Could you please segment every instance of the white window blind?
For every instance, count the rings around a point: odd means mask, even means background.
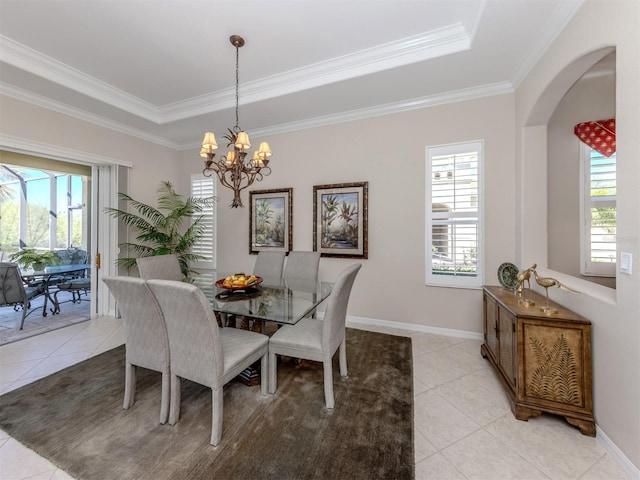
[[[481,186],[482,157],[483,145],[481,141],[467,143],[427,147],[426,179],[426,283],[432,285],[467,287],[479,287],[483,284],[482,265],[483,256],[482,229],[483,196]]]
[[[204,227],[204,233],[200,240],[193,245],[191,253],[205,257],[193,265],[194,267],[216,269],[216,250],[215,246],[216,236],[216,211],[215,202],[202,212],[202,218],[199,223]],[[206,177],[201,174],[195,174],[191,176],[191,196],[201,198],[215,198],[217,185],[214,177]]]
[[[590,276],[615,276],[616,264],[616,154],[606,157],[585,144],[581,144],[582,166],[583,172],[581,236],[582,240],[581,257],[581,273]]]

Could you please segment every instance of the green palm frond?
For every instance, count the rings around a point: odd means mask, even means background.
[[[190,196],[186,198],[176,192],[170,182],[164,180],[157,191],[159,193],[156,207],[141,202],[124,193],[119,193],[119,199],[124,202],[130,207],[130,211],[114,208],[104,209],[108,214],[120,220],[128,227],[136,231],[136,240],[141,243],[122,243],[118,245],[131,256],[120,258],[116,261],[116,265],[128,268],[136,267],[136,258],[174,253],[177,254],[183,275],[188,278],[192,273],[198,273],[188,267],[190,263],[204,258],[190,252],[191,247],[201,238],[205,230],[202,224],[200,214],[207,208],[213,206],[215,199],[211,197],[207,198],[201,198]]]

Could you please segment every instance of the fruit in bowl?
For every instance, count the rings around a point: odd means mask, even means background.
[[[258,283],[258,277],[251,275],[247,275],[243,272],[236,272],[234,275],[226,277],[222,283],[222,286],[226,288],[235,288],[250,287]]]

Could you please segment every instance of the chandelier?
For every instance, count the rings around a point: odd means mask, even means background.
[[[215,172],[223,186],[230,188],[234,191],[234,198],[230,208],[243,207],[240,195],[241,191],[249,186],[256,180],[260,181],[271,172],[268,158],[272,153],[267,142],[261,142],[258,148],[250,159],[246,161],[247,151],[251,146],[248,134],[240,128],[238,119],[239,49],[245,43],[243,38],[237,35],[232,35],[229,40],[236,50],[235,114],[235,126],[223,137],[228,141],[227,147],[233,146],[233,149],[228,151],[226,155],[216,160],[214,150],[218,149],[214,133],[210,132],[205,133],[200,156],[205,158],[203,174],[209,177]]]

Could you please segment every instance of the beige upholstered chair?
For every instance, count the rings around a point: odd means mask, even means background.
[[[31,300],[41,295],[45,294],[45,287],[43,283],[32,287],[24,285],[17,263],[8,262],[0,263],[0,307],[5,306],[13,306],[17,311],[17,307],[22,307],[22,315],[19,329],[22,331],[26,317],[35,311],[31,308]]]
[[[135,402],[136,376],[136,366],[162,372],[162,386],[160,416],[160,424],[167,423],[169,412],[170,390],[170,362],[167,329],[161,309],[155,297],[143,279],[132,277],[120,276],[116,277],[105,277],[103,280],[116,300],[119,311],[122,317],[125,331],[126,355],[124,408],[128,410]]]
[[[339,276],[329,297],[324,319],[304,318],[294,325],[284,325],[269,339],[269,393],[275,393],[277,385],[276,371],[277,367],[276,355],[281,355],[322,362],[324,373],[324,386],[326,409],[333,409],[335,404],[333,390],[333,374],[332,359],[335,353],[339,348],[339,363],[341,376],[346,377],[347,373],[345,327],[347,306],[351,290],[356,276],[362,264],[355,264],[346,268]]]
[[[314,290],[318,281],[318,275],[319,263],[321,255],[320,252],[308,251],[290,251],[287,259],[283,276],[285,284],[299,288]],[[308,315],[315,319],[315,309]]]
[[[140,275],[140,277],[146,280],[153,279],[160,279],[180,281],[183,281],[183,276],[178,258],[175,254],[168,254],[166,255],[162,255],[138,258],[136,261]]]
[[[223,386],[257,360],[261,360],[261,391],[264,396],[267,392],[266,380],[268,360],[268,336],[240,329],[219,327],[210,304],[201,290],[197,287],[187,283],[165,280],[149,280],[147,283],[160,303],[168,329],[171,360],[171,392],[169,423],[173,425],[178,421],[180,413],[180,379],[184,378],[212,388],[212,422],[211,445],[218,445],[222,437],[223,405]]]
[[[275,251],[260,251],[257,256],[253,271],[252,273],[263,278],[263,282],[267,285],[279,285],[282,281],[282,276],[285,257],[285,252]]]
[[[320,257],[320,252],[306,251],[291,251],[288,255],[284,269],[284,277],[285,283],[297,280],[307,282],[317,282]]]

